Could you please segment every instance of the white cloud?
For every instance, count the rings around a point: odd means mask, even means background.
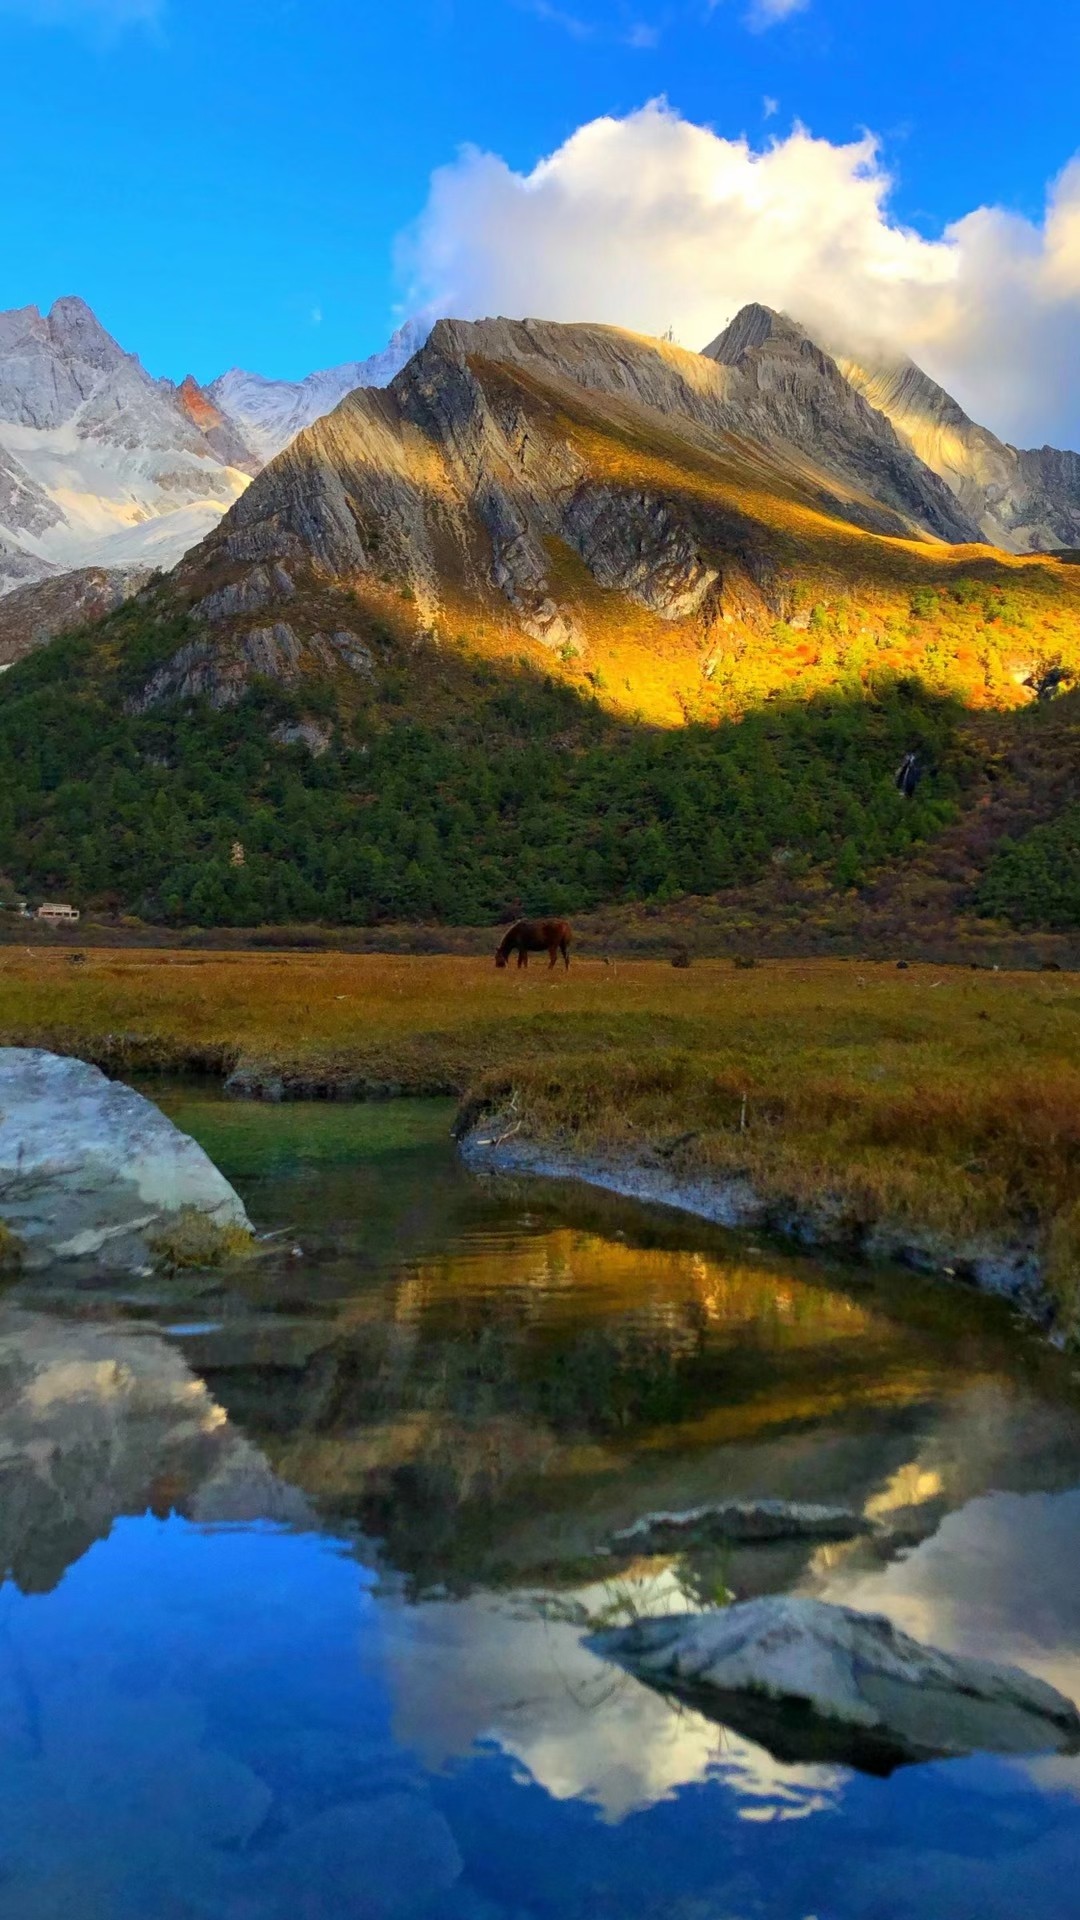
[[[810,0],[753,0],[747,18],[747,23],[755,30],[764,30],[789,18],[795,13],[804,10]]]
[[[687,121],[658,100],[623,119],[601,118],[587,124],[528,174],[515,173],[499,156],[469,148],[433,175],[425,211],[402,243],[400,263],[412,310],[604,321],[659,335],[672,323],[678,338],[703,346],[747,300],[783,308],[838,347],[910,352],[977,417],[1014,440],[1080,445],[1080,158],[1068,166],[1050,190],[1044,218],[1039,224],[996,207],[979,207],[928,240],[889,214],[891,183],[873,136],[837,146],[798,127],[760,150]]]
[[[580,42],[595,42],[625,46],[633,50],[653,50],[662,38],[660,25],[642,19],[616,25],[583,16],[556,4],[551,0],[518,0],[518,4],[538,19]]]
[[[762,102],[763,116],[766,120],[773,117],[779,112],[779,101],[774,97],[765,95]]]
[[[130,26],[153,26],[164,13],[165,0],[0,0],[0,16],[14,16],[42,26],[80,26],[108,35]]]

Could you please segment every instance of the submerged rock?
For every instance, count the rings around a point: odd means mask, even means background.
[[[873,1522],[852,1508],[764,1499],[756,1501],[727,1501],[680,1511],[651,1513],[612,1536],[612,1547],[620,1551],[664,1550],[706,1543],[752,1544],[797,1539],[846,1541],[873,1530]]]
[[[152,1102],[82,1061],[36,1049],[0,1048],[0,1219],[17,1240],[23,1267],[34,1270],[56,1261],[92,1257],[97,1265],[113,1271],[137,1269],[151,1263],[153,1244],[181,1221],[198,1215],[221,1234],[222,1244],[252,1230],[239,1196],[197,1143],[174,1126]]]
[[[802,1597],[781,1596],[754,1600],[724,1610],[646,1619],[589,1637],[588,1646],[661,1691],[676,1694],[789,1763],[810,1760],[841,1762],[882,1775],[905,1763],[987,1750],[1016,1753],[1080,1750],[1080,1711],[1054,1688],[1020,1670],[930,1648],[901,1633],[885,1618]]]

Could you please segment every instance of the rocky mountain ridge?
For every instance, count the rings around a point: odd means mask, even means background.
[[[845,358],[839,364],[845,380],[892,424],[900,440],[947,485],[964,513],[988,542],[1011,552],[1050,551],[1080,547],[1080,453],[1050,448],[1019,450],[972,421],[955,400],[916,364],[902,360],[869,367]]]
[[[790,319],[756,303],[742,309],[719,337],[703,349],[705,356],[737,373],[740,383],[738,398],[740,418],[754,438],[782,436],[821,463],[851,474],[873,498],[896,511],[915,527],[951,542],[981,541],[979,524],[966,512],[951,488],[908,447],[889,419],[852,384],[836,361]]]
[[[627,686],[647,671],[670,688],[714,676],[724,629],[760,636],[794,613],[800,538],[812,550],[874,534],[920,544],[977,537],[941,482],[908,453],[889,425],[845,384],[834,363],[786,325],[754,319],[702,355],[609,327],[524,321],[441,322],[386,390],[359,389],[289,444],[174,577],[197,635],[153,680],[154,699],[198,688],[227,704],[258,674],[293,683],[327,661],[328,634],[412,625],[437,643],[460,626],[497,653],[529,640],[562,661],[588,661],[601,634],[606,654],[625,656]],[[351,596],[351,606],[321,604],[332,591]]]
[[[81,300],[61,300],[46,317],[31,309],[0,316],[0,595],[19,589],[16,605],[0,604],[0,651],[9,661],[160,567],[169,567],[196,546],[267,461],[274,471],[230,529],[225,561],[214,543],[203,560],[218,570],[239,560],[241,545],[294,550],[330,577],[410,592],[429,627],[479,602],[507,630],[584,657],[588,620],[556,574],[580,563],[600,593],[626,592],[638,607],[669,624],[701,612],[722,571],[701,552],[712,538],[683,498],[588,484],[576,437],[543,429],[544,407],[515,444],[534,383],[600,402],[607,432],[621,409],[635,413],[634,433],[655,440],[654,453],[721,459],[727,512],[752,525],[762,495],[791,501],[867,532],[906,539],[1056,548],[1080,544],[1080,455],[1008,449],[912,365],[868,371],[833,358],[789,318],[753,303],[698,355],[608,327],[560,327],[537,321],[439,322],[431,345],[428,321],[409,321],[380,354],[287,383],[233,370],[210,383],[155,381],[103,330]],[[482,368],[501,368],[523,391],[505,419]],[[254,644],[255,660],[280,647],[273,619]],[[430,497],[423,460],[434,459],[442,477],[439,498]],[[273,521],[278,534],[253,534],[252,519]],[[550,543],[566,549],[553,573]],[[210,622],[218,646],[223,616]],[[70,591],[56,584],[74,570]]]
[[[0,594],[91,566],[117,574],[171,566],[213,526],[255,473],[298,431],[332,407],[354,386],[386,384],[427,333],[419,320],[402,327],[385,350],[369,359],[314,373],[302,382],[267,381],[234,369],[203,389],[190,375],[178,385],[154,378],[106,332],[84,301],[73,297],[57,300],[46,315],[33,306],[0,314]]]

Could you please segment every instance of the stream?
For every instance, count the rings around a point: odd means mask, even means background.
[[[974,1757],[902,1767],[884,1779],[838,1764],[791,1763],[615,1670],[583,1645],[589,1625],[775,1592],[805,1593],[880,1613],[931,1645],[1018,1664],[1080,1701],[1080,1362],[1050,1349],[1002,1303],[919,1276],[816,1262],[579,1187],[470,1174],[455,1158],[448,1102],[263,1105],[228,1102],[211,1086],[147,1088],[217,1161],[271,1240],[262,1256],[232,1273],[93,1284],[30,1276],[0,1292],[0,1920],[969,1920],[1060,1920],[1073,1911],[1080,1850],[1080,1756]],[[867,1536],[630,1555],[610,1543],[645,1513],[760,1497],[854,1507],[876,1524]]]

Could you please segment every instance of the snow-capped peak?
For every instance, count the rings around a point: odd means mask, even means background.
[[[429,318],[410,318],[395,332],[386,347],[369,358],[314,372],[301,381],[275,380],[234,367],[221,375],[204,391],[253,452],[265,463],[283,449],[296,434],[333,408],[357,386],[385,387],[426,341],[432,322]]]
[[[397,331],[385,349],[370,358],[315,372],[300,382],[273,381],[234,368],[203,389],[190,377],[179,386],[154,378],[104,328],[84,300],[66,295],[44,315],[35,305],[0,313],[0,591],[71,568],[147,564],[170,566],[211,529],[263,464],[358,385],[386,385],[424,342],[431,322],[414,318]]]

